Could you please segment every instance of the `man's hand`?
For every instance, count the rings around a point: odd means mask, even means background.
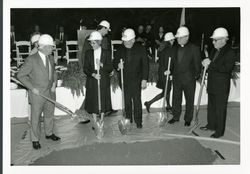
[[[165,76],[170,75],[171,71],[170,73],[170,70],[166,70],[164,73]]]
[[[142,80],[141,84],[141,88],[144,89],[146,89],[147,85],[147,81],[146,80]]]
[[[39,95],[40,93],[38,89],[34,88],[32,91],[34,94]]]
[[[202,65],[205,67],[208,67],[211,62],[212,61],[208,58],[207,58],[202,61]]]
[[[124,64],[123,66],[124,62],[120,62],[118,65],[118,70],[124,69]]]

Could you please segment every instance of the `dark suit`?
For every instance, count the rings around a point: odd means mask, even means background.
[[[227,107],[228,97],[230,89],[230,80],[235,61],[235,55],[234,51],[229,47],[231,46],[225,45],[218,53],[216,49],[212,50],[210,56],[211,62],[208,69],[208,82],[207,86],[208,98],[208,106],[207,121],[207,125],[206,127],[212,130],[215,130],[217,135],[222,136],[224,135],[226,119]]]
[[[68,40],[66,33],[65,35],[64,31],[62,37],[60,31],[55,37],[56,40],[58,40],[57,47],[60,48],[61,48],[61,57],[62,59],[65,54],[66,52],[66,44],[67,38]]]
[[[181,105],[182,103],[182,94],[184,91],[184,94],[186,102],[186,110],[185,114],[184,119],[187,122],[191,122],[193,117],[194,101],[195,90],[196,82],[196,78],[200,75],[201,65],[200,52],[198,47],[190,43],[188,43],[182,47],[178,44],[175,48],[176,50],[175,54],[175,58],[173,60],[173,104],[172,102],[173,108],[173,119],[175,120],[179,120],[181,113],[182,109]]]
[[[86,87],[86,93],[85,108],[87,112],[91,114],[94,113],[98,113],[98,88],[97,81],[92,75],[92,73],[97,73],[97,72],[94,67],[94,51],[92,50],[87,50],[85,56],[84,72],[87,76]],[[111,111],[111,102],[109,102],[110,94],[111,93],[107,93],[107,85],[110,92],[110,86],[109,79],[110,79],[109,75],[113,68],[111,61],[111,57],[109,51],[102,49],[101,54],[101,58],[100,60],[102,64],[103,62],[103,67],[100,68],[100,72],[101,78],[100,82],[101,100],[101,112]]]
[[[17,78],[27,87],[30,101],[31,105],[31,141],[39,141],[40,137],[40,130],[41,128],[40,119],[42,111],[44,115],[44,120],[45,134],[50,136],[53,132],[53,121],[54,111],[55,105],[48,101],[42,97],[35,94],[31,91],[35,88],[38,89],[40,93],[54,100],[55,100],[55,94],[51,90],[53,83],[56,82],[56,73],[54,69],[54,60],[53,56],[49,56],[48,59],[50,63],[50,68],[47,66],[45,67],[41,58],[39,54],[37,53],[28,57],[18,73]]]
[[[126,118],[130,119],[132,122],[132,113],[134,116],[134,117],[136,124],[141,124],[142,122],[142,114],[141,93],[141,81],[143,80],[147,80],[148,78],[148,72],[149,68],[147,55],[145,47],[137,43],[135,43],[131,49],[126,48],[123,44],[117,51],[117,52],[116,56],[114,60],[114,66],[116,70],[120,61],[121,58],[124,62],[124,90],[125,106]],[[134,108],[134,114],[131,112]],[[132,106],[132,100],[133,102],[133,107]]]

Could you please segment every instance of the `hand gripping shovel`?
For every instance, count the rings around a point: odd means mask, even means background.
[[[169,74],[166,76],[166,81],[164,94],[162,108],[162,112],[159,113],[159,117],[160,115],[158,123],[159,127],[163,127],[166,123],[168,119],[168,112],[166,112],[165,106],[167,91],[168,86]],[[167,69],[169,72],[170,68],[171,58],[170,56],[168,62],[168,67]]]
[[[96,136],[99,140],[100,139],[104,136],[104,123],[103,119],[104,119],[103,117],[105,116],[101,115],[101,97],[100,84],[100,80],[98,77],[97,81],[98,87],[98,114],[102,116],[101,117],[100,121],[96,121],[98,120],[94,119],[94,130],[96,134]],[[98,62],[97,65],[98,63],[97,70],[97,74],[100,75],[100,66]]]
[[[125,106],[124,91],[124,85],[123,72],[123,68],[121,68],[121,79],[122,95],[122,112],[123,116],[122,120],[118,120],[118,126],[119,130],[123,136],[124,135],[127,134],[128,131],[130,127],[130,121],[129,119],[125,119],[126,114],[125,112],[125,108],[124,104]],[[125,63],[121,60],[123,59],[120,59],[120,63],[122,64]]]
[[[54,104],[55,104],[55,106],[68,114],[73,118],[79,117],[81,117],[76,114],[78,113],[73,113],[70,109],[59,103],[47,97],[40,93],[39,96],[40,96],[44,98]],[[90,121],[88,118],[84,118],[79,121],[79,122],[84,123],[82,124],[89,123]],[[18,84],[24,87],[25,87],[21,82],[16,79],[12,77],[11,76],[11,80],[12,80]]]
[[[199,112],[201,99],[204,85],[205,85],[204,80],[205,82],[205,76],[207,68],[208,67],[204,67],[202,78],[201,85],[199,92],[197,104],[196,106],[195,119],[193,127],[189,130],[188,134],[189,134],[193,133],[195,136],[199,136],[194,130],[198,127],[200,123],[199,124],[198,114]]]

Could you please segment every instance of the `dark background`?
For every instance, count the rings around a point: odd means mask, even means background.
[[[81,19],[83,20],[83,24],[89,29],[94,29],[101,20],[106,19],[111,23],[112,35],[112,39],[121,39],[121,31],[123,27],[131,27],[136,29],[139,24],[145,25],[149,23],[153,25],[153,31],[157,33],[159,26],[164,26],[166,31],[171,31],[175,33],[179,26],[181,13],[182,9],[180,8],[73,8],[75,9],[65,8],[27,9],[15,9],[11,8],[11,24],[15,26],[17,34],[20,33],[19,40],[29,40],[30,35],[35,24],[39,25],[41,33],[47,33],[55,36],[59,26],[63,25],[68,36],[68,40],[77,40],[77,29],[79,29]],[[190,36],[192,41],[198,43],[201,41],[201,34],[205,33],[205,42],[209,42],[209,38],[216,27],[224,27],[228,29],[230,36],[235,36],[238,43],[240,38],[240,8],[186,8],[186,25],[190,30],[191,35]]]

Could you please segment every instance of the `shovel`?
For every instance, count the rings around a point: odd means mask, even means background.
[[[125,118],[126,115],[125,110],[125,105],[124,107],[125,103],[124,94],[124,89],[123,68],[121,68],[121,79],[122,95],[122,112],[123,116],[122,120],[118,120],[118,126],[119,130],[123,136],[124,135],[127,134],[128,131],[130,127],[130,120]],[[123,64],[124,62],[123,63],[122,59],[120,59],[120,63]]]
[[[79,117],[83,117],[76,114],[78,113],[73,113],[70,109],[59,103],[47,97],[40,93],[39,92],[39,96],[43,97],[44,98],[54,104],[55,104],[55,106],[68,114],[73,118]],[[79,121],[79,122],[83,124],[89,123],[91,121],[87,118],[84,118]],[[25,87],[21,82],[16,79],[12,77],[11,76],[11,80],[24,87]]]
[[[198,114],[199,112],[201,99],[204,85],[205,85],[204,80],[205,80],[205,76],[207,68],[208,67],[204,67],[202,78],[201,85],[199,92],[197,104],[196,106],[195,119],[193,127],[189,130],[188,134],[189,134],[193,133],[195,136],[199,136],[194,130],[198,127],[200,123],[199,124]]]
[[[165,107],[166,98],[168,86],[169,74],[167,74],[166,79],[165,89],[164,94],[162,108],[162,112],[159,113],[159,119],[158,123],[159,127],[163,127],[166,123],[168,119],[168,114],[170,113],[166,112]],[[168,62],[168,67],[167,69],[169,72],[170,68],[171,58],[170,56]]]
[[[100,82],[100,80],[98,77],[97,81],[98,89],[98,112],[99,116],[101,115],[101,117],[100,121],[96,121],[98,120],[95,118],[94,119],[94,128],[93,128],[96,134],[96,136],[99,140],[100,139],[104,136],[104,123],[103,118],[104,120],[104,116],[105,115],[101,114],[101,99]],[[97,67],[97,74],[100,75],[100,69],[99,60],[97,59],[96,61],[98,66]]]

